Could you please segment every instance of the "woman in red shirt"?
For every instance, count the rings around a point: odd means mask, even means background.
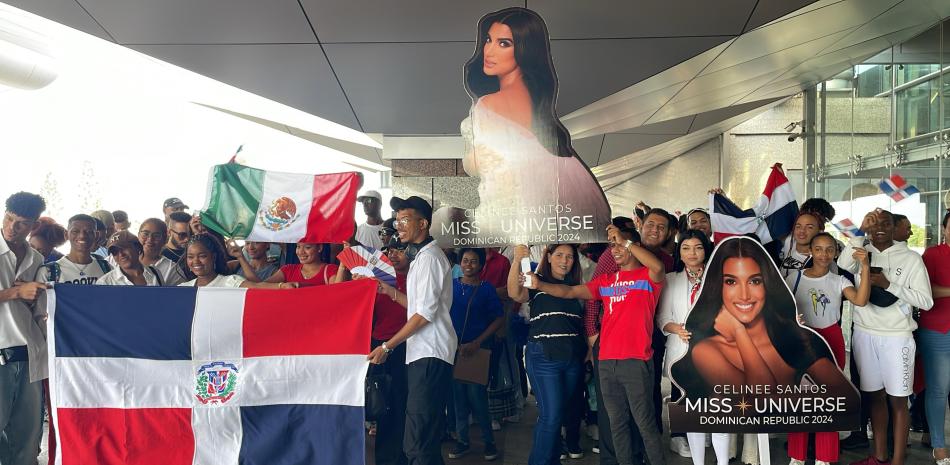
[[[264,282],[270,283],[291,282],[299,283],[301,287],[331,284],[343,281],[342,271],[337,265],[323,263],[320,256],[324,244],[308,243],[298,243],[296,249],[296,253],[300,263],[284,265]]]
[[[927,249],[922,256],[929,275],[934,301],[933,307],[928,311],[921,312],[918,334],[924,365],[924,372],[926,384],[925,411],[930,430],[933,455],[937,465],[950,465],[950,461],[944,435],[946,400],[950,391],[950,244],[950,209],[943,216],[942,223],[944,243]]]

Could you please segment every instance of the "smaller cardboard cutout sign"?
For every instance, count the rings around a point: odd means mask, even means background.
[[[860,394],[842,373],[828,344],[817,332],[799,323],[793,294],[761,244],[749,237],[735,236],[720,242],[709,260],[699,295],[686,320],[686,329],[692,334],[685,355],[673,363],[671,369],[672,382],[685,394],[669,406],[672,431],[707,432],[768,433],[854,430],[859,428]]]

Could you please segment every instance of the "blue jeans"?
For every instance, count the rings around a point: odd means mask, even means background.
[[[494,443],[488,407],[487,386],[453,380],[453,389],[456,431],[459,443],[470,444],[469,435],[469,415],[471,414],[480,426],[483,441],[486,445]]]
[[[918,335],[924,367],[926,385],[925,404],[925,413],[930,429],[932,448],[946,448],[945,429],[944,430],[947,397],[950,392],[950,333],[942,333],[925,329],[920,329]]]
[[[560,432],[565,404],[571,397],[583,373],[583,365],[579,360],[571,361],[561,361],[551,360],[546,357],[541,343],[529,341],[526,347],[526,368],[530,382],[536,398],[539,414],[534,430],[533,443],[529,458],[528,465],[556,465],[560,463]]]

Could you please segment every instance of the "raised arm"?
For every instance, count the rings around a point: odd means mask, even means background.
[[[526,273],[526,275],[531,277],[531,284],[530,288],[546,293],[554,297],[566,299],[577,299],[590,300],[594,298],[589,289],[586,285],[568,286],[543,282],[533,273]]]
[[[509,269],[507,284],[507,293],[510,298],[516,302],[523,303],[527,302],[529,297],[528,289],[521,285],[521,278],[520,265],[521,259],[529,256],[529,250],[527,246],[523,245],[518,245],[514,251],[513,262]]]
[[[868,303],[871,288],[870,269],[867,250],[863,248],[854,248],[854,252],[851,257],[856,261],[860,263],[860,275],[858,289],[852,286],[846,287],[843,291],[844,297],[855,305],[860,306],[864,306]]]

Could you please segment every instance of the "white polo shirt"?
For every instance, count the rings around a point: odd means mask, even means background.
[[[47,352],[45,337],[41,325],[46,324],[43,320],[47,309],[29,305],[24,301],[15,298],[14,300],[0,302],[0,349],[27,345],[29,358],[30,381],[35,382],[48,377]],[[28,246],[26,252],[18,267],[16,256],[4,240],[0,237],[0,289],[8,289],[14,286],[15,281],[32,282],[44,260],[41,254]]]
[[[451,321],[450,310],[453,298],[452,265],[434,240],[422,248],[411,263],[407,278],[407,316],[411,319],[415,314],[419,314],[429,322],[406,340],[406,364],[427,357],[437,358],[453,365],[457,344],[457,337]]]
[[[94,284],[99,285],[109,285],[132,286],[136,285],[124,274],[120,267],[116,267],[111,271],[103,276]],[[155,272],[159,271],[152,266],[146,266],[143,270],[143,276],[146,282],[146,286],[160,286],[164,285],[164,281],[159,279]]]

